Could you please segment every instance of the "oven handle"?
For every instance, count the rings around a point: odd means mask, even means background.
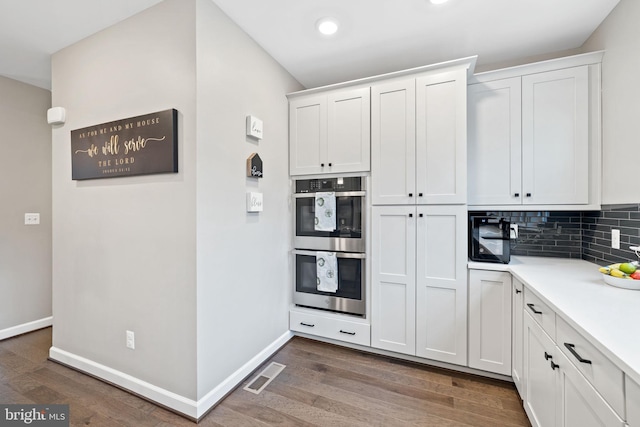
[[[366,259],[366,253],[356,253],[348,252],[350,253],[342,252],[335,252],[337,258],[361,259]],[[300,255],[315,256],[318,251],[299,250],[295,249],[291,252],[295,255]]]
[[[335,196],[338,197],[358,197],[356,196],[364,197],[366,193],[365,191],[353,191],[351,192],[335,192]],[[315,193],[297,193],[293,196],[296,198],[315,198]]]

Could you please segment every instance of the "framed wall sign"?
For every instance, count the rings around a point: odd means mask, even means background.
[[[71,131],[72,180],[80,180],[178,172],[177,110],[170,109],[158,112],[101,124]]]

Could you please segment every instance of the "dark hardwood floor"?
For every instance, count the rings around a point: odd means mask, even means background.
[[[459,426],[489,427],[506,426],[530,426],[513,384],[410,363],[296,337],[269,360],[284,364],[286,368],[258,395],[242,390],[250,378],[200,421],[199,426],[264,426],[271,425],[294,426],[436,426],[440,427]],[[71,426],[195,426],[193,422],[108,384],[53,362],[47,360],[48,350],[51,345],[51,328],[0,341],[0,403],[70,404]]]

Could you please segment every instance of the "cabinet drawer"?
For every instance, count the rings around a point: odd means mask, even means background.
[[[557,345],[567,357],[587,379],[617,413],[624,418],[624,391],[623,372],[573,328],[558,316],[557,321]]]
[[[529,313],[536,322],[540,324],[547,334],[555,340],[556,333],[555,312],[538,297],[527,288],[525,288],[525,303],[524,310]]]
[[[640,427],[640,386],[632,380],[626,375],[625,382],[626,392],[627,422],[629,427]]]
[[[290,311],[290,330],[318,336],[347,342],[361,345],[370,346],[370,325],[365,323],[320,314],[304,313],[296,311]]]

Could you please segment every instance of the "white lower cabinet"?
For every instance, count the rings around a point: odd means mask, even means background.
[[[478,270],[469,270],[469,350],[469,367],[505,375],[511,375],[512,369],[512,334],[511,328],[512,318],[512,293],[511,274],[507,272]]]
[[[561,351],[556,346],[555,362],[559,366],[557,370],[560,376],[560,401],[558,426],[567,427],[621,427],[625,424],[594,388]]]
[[[373,347],[455,364],[467,365],[467,274],[466,270],[467,252],[466,205],[453,206],[373,206],[372,211],[372,297],[371,338]]]
[[[630,378],[627,375],[625,378],[625,391],[627,414],[627,422],[629,427],[640,427],[640,386]]]
[[[523,339],[524,335],[523,323],[524,293],[524,285],[516,278],[512,276],[512,374],[512,378],[521,398],[524,398],[523,370],[524,366],[523,359],[524,343]]]
[[[531,317],[528,313],[524,313],[524,382],[525,386],[524,407],[526,412],[533,427],[547,427],[558,426],[558,411],[560,400],[559,375],[557,370],[552,368],[555,345],[553,341]]]
[[[523,381],[525,385],[524,408],[533,427],[623,427],[625,423],[594,387],[567,357],[534,318],[527,311],[524,315],[524,360]]]

